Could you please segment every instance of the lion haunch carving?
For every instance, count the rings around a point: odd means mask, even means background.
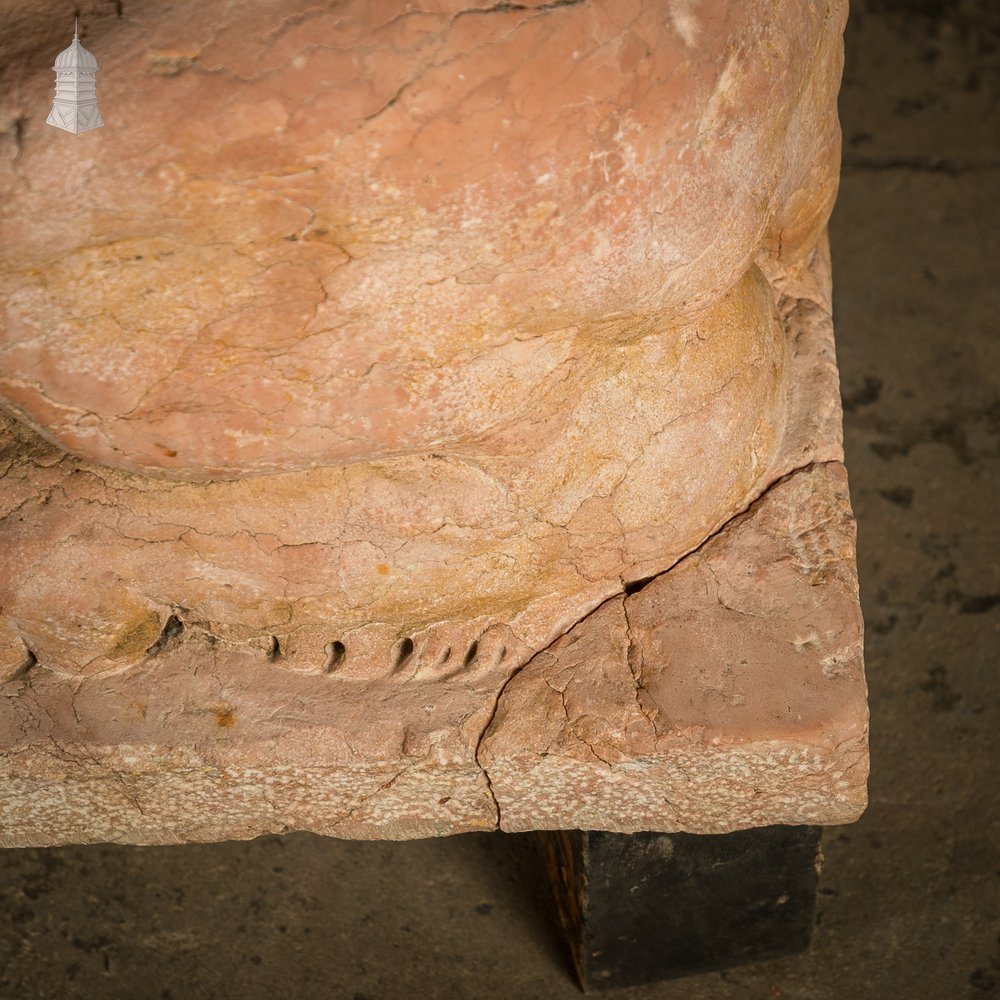
[[[292,4],[200,4],[197,16],[138,0],[122,20],[104,19],[88,44],[102,64],[102,101],[115,126],[75,138],[28,124],[17,156],[0,165],[0,400],[9,413],[1,604],[9,674],[27,662],[70,673],[126,669],[148,655],[170,620],[301,670],[391,674],[389,651],[404,638],[435,675],[545,643],[605,597],[668,566],[743,508],[784,470],[791,352],[777,307],[774,275],[804,266],[821,239],[836,187],[840,140],[835,111],[844,5],[745,2],[480,5]],[[51,44],[42,13],[18,34],[23,49]],[[49,87],[45,62],[18,92],[26,104]],[[67,171],[66,141],[80,162]]]

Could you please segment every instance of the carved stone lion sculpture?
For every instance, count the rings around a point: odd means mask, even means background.
[[[50,58],[67,40],[54,3],[38,0],[7,15],[0,211],[0,401],[5,417],[0,643],[8,676],[30,660],[68,675],[127,670],[179,628],[200,629],[220,642],[256,648],[286,667],[368,677],[403,670],[418,657],[440,677],[544,646],[604,599],[666,568],[710,536],[790,468],[791,357],[776,286],[814,263],[836,189],[840,142],[835,108],[845,4],[714,0],[565,0],[547,3],[251,2],[168,6],[132,0],[124,17],[85,17],[86,44],[99,60],[103,129],[75,137],[42,124],[52,85]]]

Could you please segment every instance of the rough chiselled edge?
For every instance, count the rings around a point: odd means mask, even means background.
[[[559,635],[549,644],[536,652],[525,662],[512,671],[500,686],[493,704],[492,712],[478,739],[475,750],[475,759],[484,776],[496,809],[499,829],[504,829],[502,813],[487,766],[482,761],[482,745],[492,727],[505,692],[513,680],[540,655],[548,651],[563,638],[609,604],[619,600],[623,602],[623,610],[628,607],[628,598],[669,573],[676,567],[703,550],[711,543],[729,530],[734,523],[744,519],[767,500],[769,494],[778,485],[820,466],[843,466],[838,462],[813,462],[777,478],[754,500],[692,550],[686,553],[661,572],[606,599]],[[628,625],[628,614],[625,610],[625,620]]]

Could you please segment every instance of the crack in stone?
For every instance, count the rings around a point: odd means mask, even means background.
[[[466,16],[485,15],[497,13],[526,12],[530,15],[522,24],[539,16],[545,16],[557,9],[579,6],[590,0],[553,0],[538,6],[512,2],[501,2],[486,8],[470,8],[461,10],[452,15],[442,34],[442,45],[448,41],[451,31],[457,21]],[[419,81],[424,74],[430,70],[442,68],[466,53],[461,53],[441,63],[437,62],[435,53],[412,73],[379,108],[362,118],[359,129],[381,116],[395,105],[406,91]],[[408,11],[403,17],[420,11]],[[505,41],[509,33],[498,41]]]
[[[406,774],[413,770],[416,764],[410,764],[400,770],[376,789],[370,793],[361,797],[357,803],[333,822],[332,828],[335,829],[351,819],[359,811],[379,796],[383,792],[387,790]]]
[[[548,678],[543,675],[542,680],[549,689],[559,695],[560,701],[564,716],[563,732],[568,728],[574,738],[586,746],[594,757],[605,765],[611,771],[614,767],[612,762],[597,752],[594,745],[574,726],[567,701],[566,693],[576,676],[572,676],[562,688],[555,686]]]
[[[470,8],[459,11],[452,17],[452,23],[464,16],[475,15],[486,15],[501,12],[531,12],[532,14],[545,15],[557,9],[584,5],[589,0],[551,0],[551,2],[537,5],[512,2],[500,2],[486,8]]]
[[[622,605],[627,637],[627,647],[625,653],[625,662],[631,674],[635,687],[635,701],[640,714],[647,720],[655,737],[657,733],[657,728],[654,719],[643,705],[641,695],[646,691],[642,681],[643,663],[641,651],[638,652],[633,634],[629,611],[629,595],[625,594],[622,599]],[[635,663],[636,652],[638,656],[638,663]]]
[[[642,590],[655,580],[669,573],[682,562],[699,553],[726,530],[747,516],[764,501],[774,488],[795,476],[819,467],[840,464],[836,461],[812,461],[795,468],[775,479],[753,500],[695,546],[677,558],[667,567],[650,576],[626,585],[622,590],[606,598],[584,615],[561,632],[543,647],[536,650],[519,666],[514,669],[502,683],[495,697],[489,717],[477,740],[473,756],[484,776],[497,813],[497,827],[502,828],[501,820],[502,812],[488,769],[482,762],[481,755],[483,743],[493,725],[505,692],[514,679],[542,653],[548,652],[571,632],[611,602],[621,599],[625,608],[629,597]],[[627,611],[625,615],[630,644],[632,640]],[[640,704],[643,716],[655,726]]]

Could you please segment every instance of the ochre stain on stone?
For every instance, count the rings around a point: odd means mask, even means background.
[[[107,654],[108,660],[133,660],[139,656],[157,640],[161,630],[161,626],[158,616],[153,612],[143,609],[129,616],[114,638],[114,642]]]
[[[215,713],[216,723],[219,728],[231,728],[235,723],[235,708],[227,706],[219,706],[214,711]]]

